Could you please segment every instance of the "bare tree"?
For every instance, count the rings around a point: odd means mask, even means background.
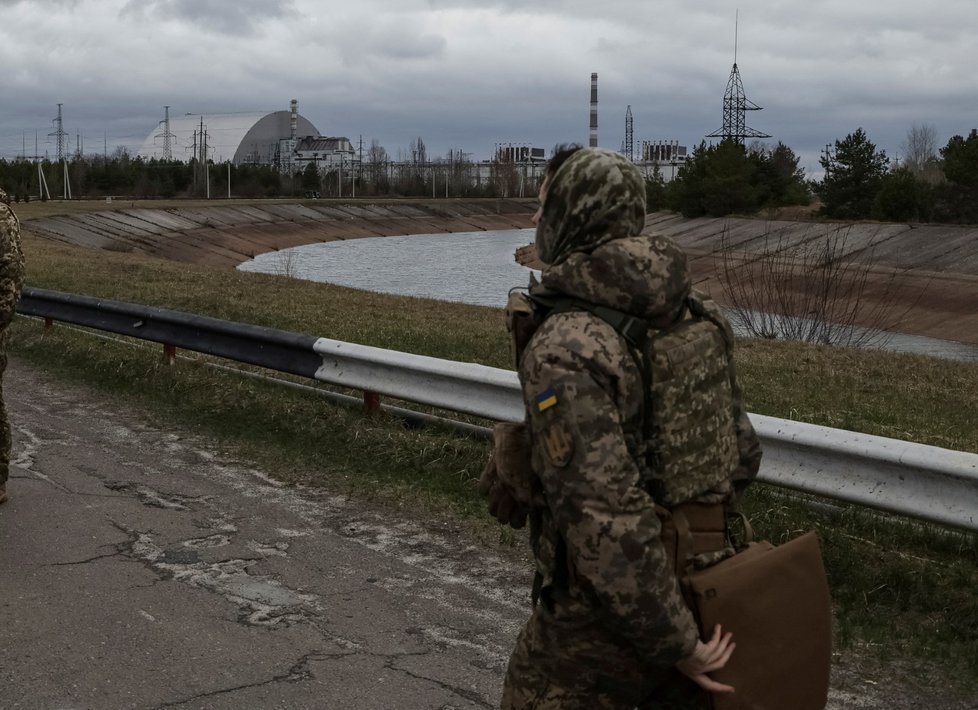
[[[850,228],[826,227],[809,229],[790,240],[785,229],[765,234],[759,249],[736,251],[729,242],[728,232],[724,230],[714,265],[734,323],[750,336],[856,347],[883,345],[888,337],[887,332],[912,308],[923,292],[908,301],[900,270],[877,268],[874,252],[865,250],[857,259],[848,243]]]
[[[908,131],[905,141],[901,146],[904,156],[904,166],[912,172],[915,176],[929,178],[940,172],[937,168],[937,157],[938,149],[936,128],[930,124],[920,124],[914,123]]]
[[[294,249],[290,248],[289,249],[281,250],[278,254],[277,272],[281,275],[291,278],[299,278],[299,257]]]
[[[427,162],[426,148],[423,139],[419,136],[418,138],[412,141],[410,147],[413,163],[417,166],[424,166]]]
[[[367,152],[368,178],[376,194],[385,194],[390,191],[390,186],[387,171],[387,165],[389,161],[389,156],[385,148],[381,145],[377,139],[372,139]]]

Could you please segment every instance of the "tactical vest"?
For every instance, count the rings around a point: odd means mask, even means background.
[[[738,465],[739,457],[730,373],[732,334],[720,315],[695,294],[687,297],[680,317],[671,326],[655,329],[649,322],[607,307],[559,295],[528,295],[514,290],[507,305],[507,324],[513,337],[517,365],[533,334],[549,314],[572,311],[587,311],[611,325],[624,339],[642,375],[643,385],[642,435],[629,443],[630,452],[642,471],[643,483],[656,502],[670,508],[716,487],[727,479]]]

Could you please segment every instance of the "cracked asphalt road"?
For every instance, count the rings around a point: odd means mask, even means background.
[[[0,705],[4,708],[485,708],[496,706],[509,649],[528,610],[527,572],[461,542],[455,534],[435,535],[410,522],[393,520],[348,501],[315,490],[281,486],[258,471],[218,456],[202,438],[149,427],[132,412],[106,406],[86,390],[50,383],[23,363],[13,362],[3,383],[15,430],[9,502],[0,509]]]

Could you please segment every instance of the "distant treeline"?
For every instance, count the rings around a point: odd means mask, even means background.
[[[689,217],[752,214],[767,208],[810,204],[815,196],[820,200],[819,215],[834,219],[978,224],[978,133],[973,129],[967,137],[954,136],[938,151],[935,128],[915,125],[909,131],[902,149],[902,162],[893,162],[869,140],[862,128],[829,146],[819,162],[824,171],[821,181],[807,180],[792,149],[780,143],[772,149],[758,142],[745,146],[729,139],[714,145],[701,144],[678,171],[675,179],[667,184],[656,173],[646,182],[650,210],[670,209]]]
[[[269,165],[200,164],[133,157],[123,154],[109,157],[97,156],[76,157],[63,163],[48,161],[0,160],[0,186],[15,200],[60,199],[67,195],[76,199],[119,197],[146,199],[161,198],[220,197],[231,196],[241,198],[389,196],[418,197],[502,197],[535,196],[541,167],[528,171],[513,163],[496,163],[485,169],[466,159],[398,162],[386,160],[322,170],[311,164],[291,175]]]

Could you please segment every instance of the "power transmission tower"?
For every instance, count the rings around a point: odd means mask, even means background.
[[[771,136],[746,126],[746,112],[762,110],[761,108],[746,98],[737,63],[737,49],[739,22],[739,13],[735,25],[735,53],[733,67],[726,88],[723,101],[723,126],[705,137],[714,137],[726,140],[732,140],[742,146],[746,138],[766,138]]]
[[[624,154],[630,161],[634,160],[634,144],[633,121],[632,111],[630,105],[628,105],[626,110],[625,121],[625,131]]]
[[[64,129],[62,108],[64,104],[58,103],[58,114],[54,122],[57,130],[47,135],[56,137],[57,142],[58,162],[62,163],[63,169],[63,199],[71,199],[71,193],[66,156],[67,148],[67,134]]]
[[[162,138],[163,142],[163,159],[168,162],[172,160],[172,140],[176,136],[170,131],[169,110],[169,106],[165,106],[165,115],[163,120],[159,124],[162,128],[162,133],[158,134],[154,138]]]
[[[832,145],[827,143],[823,152],[823,156],[825,167],[825,174],[826,178],[829,174],[831,166],[832,168],[833,155],[831,151]]]
[[[64,130],[63,124],[62,103],[58,103],[58,115],[53,121],[55,127],[55,131],[47,135],[50,137],[55,137],[57,145],[57,162],[62,162],[65,158],[67,146],[67,134]]]

